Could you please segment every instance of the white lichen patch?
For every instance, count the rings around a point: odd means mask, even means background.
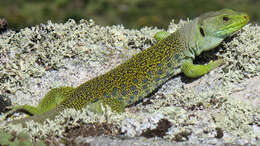
[[[83,20],[77,25],[74,20],[70,20],[64,24],[52,23],[50,20],[47,24],[43,24],[29,28],[22,29],[18,32],[10,31],[0,35],[0,84],[1,82],[0,93],[5,94],[12,99],[13,104],[27,104],[36,105],[40,99],[42,97],[51,89],[60,86],[76,86],[90,79],[107,71],[128,59],[134,54],[138,53],[142,49],[150,46],[155,41],[152,37],[158,29],[154,29],[146,27],[140,30],[132,30],[126,29],[121,25],[106,27],[97,25],[91,20]]]
[[[256,122],[256,121],[255,117],[260,116],[259,113],[257,115],[257,111],[251,106],[249,102],[242,101],[235,98],[228,98],[226,102],[213,114],[213,118],[214,118],[218,127],[222,127],[226,131],[232,131],[232,133],[248,139],[253,138],[259,137],[260,135],[259,136],[256,132],[255,134],[253,130],[252,124]]]
[[[113,113],[108,110],[102,115],[98,115],[91,112],[86,107],[81,111],[76,111],[69,108],[56,117],[56,121],[48,121],[43,125],[31,122],[27,128],[8,125],[5,129],[20,131],[27,131],[32,137],[39,138],[45,138],[51,135],[61,136],[67,126],[76,126],[83,123],[105,122],[118,125],[127,136],[139,136],[147,129],[152,129],[156,127],[160,119],[164,118],[171,122],[172,126],[167,133],[166,139],[174,140],[195,141],[207,140],[210,144],[218,144],[217,141],[236,143],[240,141],[251,141],[254,145],[260,137],[259,119],[260,115],[259,106],[248,101],[255,101],[260,99],[260,93],[255,90],[247,90],[251,86],[243,85],[244,94],[234,94],[246,79],[252,79],[256,76],[260,76],[260,26],[247,25],[229,41],[225,42],[219,47],[220,51],[217,56],[224,58],[226,62],[224,66],[215,70],[201,78],[196,80],[190,80],[182,76],[177,76],[168,82],[149,99],[145,99],[144,103],[149,102],[145,105],[141,104],[126,109],[126,112],[119,114]],[[140,30],[133,30],[125,29],[122,25],[112,26],[103,26],[97,25],[91,20],[83,20],[77,25],[73,20],[69,20],[66,24],[58,24],[50,22],[33,27],[20,30],[20,32],[9,31],[0,36],[0,94],[5,94],[9,96],[14,104],[29,104],[36,105],[40,99],[52,88],[63,86],[77,86],[92,78],[108,71],[128,59],[133,55],[150,46],[155,42],[153,35],[160,29],[154,28],[144,28]],[[173,32],[187,22],[183,21],[175,25],[173,20],[169,27],[168,31]],[[254,86],[260,86],[256,81]],[[251,96],[247,96],[249,91]],[[1,116],[1,122],[4,116]],[[222,130],[223,136],[220,135]],[[236,98],[239,96],[243,98]]]
[[[15,125],[11,124],[5,125],[2,123],[1,127],[5,129],[10,131],[14,130],[18,132],[24,132],[29,133],[31,137],[36,138],[46,138],[49,136],[54,136],[52,135],[61,136],[63,135],[61,134],[65,131],[65,127],[73,126],[77,126],[83,123],[99,123],[106,122],[110,123],[109,119],[108,121],[106,115],[99,115],[92,112],[87,107],[83,109],[81,110],[83,111],[77,111],[74,109],[66,109],[60,113],[60,114],[55,117],[55,120],[47,120],[42,124],[37,123],[33,121],[29,121],[26,123],[26,127],[24,128],[19,124]]]
[[[260,27],[256,25],[254,25],[248,24],[250,25],[246,25],[242,30],[242,33],[240,33],[234,37],[233,36],[232,41],[231,41],[224,43],[223,42],[223,47],[226,48],[223,52],[218,53],[218,56],[225,59],[227,63],[223,70],[223,73],[225,77],[225,80],[227,80],[230,82],[240,82],[246,79],[251,78],[260,74]]]

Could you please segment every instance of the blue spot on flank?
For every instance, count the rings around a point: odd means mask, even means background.
[[[155,81],[158,82],[160,79],[160,77],[156,77]]]
[[[160,63],[158,63],[157,66],[160,67],[163,65]]]
[[[117,90],[118,92],[118,88],[114,88],[112,94],[112,96],[116,96]]]
[[[178,60],[178,64],[179,63],[183,60],[179,58]]]
[[[128,95],[127,94],[127,91],[123,90],[121,94],[124,96]]]
[[[109,98],[111,97],[106,93],[104,93],[103,96]]]
[[[168,63],[167,66],[170,67],[173,65],[170,63]]]
[[[182,60],[179,55],[180,54],[176,54],[175,56],[175,60],[176,59],[179,64]]]
[[[138,83],[138,80],[137,79],[133,79],[134,84],[135,83]]]
[[[157,73],[159,75],[163,74],[162,73],[162,70],[158,70]]]
[[[145,77],[143,80],[143,83],[147,83],[148,81],[147,77],[146,79]]]
[[[118,100],[123,100],[123,98],[121,97],[119,97]]]
[[[134,91],[133,94],[136,95],[138,94],[138,91]]]
[[[149,87],[147,85],[143,85],[143,89],[147,89]]]
[[[148,75],[151,75],[152,73],[152,71],[150,71],[149,70]]]
[[[130,89],[133,90],[131,91],[136,90],[136,86],[131,86]]]
[[[180,59],[179,58],[179,54],[176,54],[175,57],[176,60]]]
[[[127,86],[125,84],[121,84],[121,87],[124,88]]]

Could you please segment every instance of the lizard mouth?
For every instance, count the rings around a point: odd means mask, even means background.
[[[221,28],[221,29],[217,31],[217,35],[221,37],[221,36],[224,37],[222,36],[227,36],[234,33],[239,30],[249,22],[249,16],[246,14],[244,13],[242,14],[238,17],[236,19],[234,23],[231,23],[231,24]]]

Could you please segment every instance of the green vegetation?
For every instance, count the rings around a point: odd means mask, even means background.
[[[0,145],[3,146],[35,146],[33,145],[38,146],[44,146],[46,145],[42,142],[41,141],[33,142],[32,141],[29,135],[25,133],[18,133],[18,134],[15,132],[9,133],[2,130],[0,130]]]
[[[18,29],[26,26],[30,26],[41,23],[46,23],[47,20],[51,20],[54,22],[64,22],[71,18],[75,19],[76,21],[82,19],[94,19],[99,24],[105,25],[120,24],[132,28],[139,28],[145,26],[154,26],[165,27],[171,19],[179,20],[180,19],[193,18],[198,15],[207,11],[228,8],[240,11],[246,11],[251,17],[251,21],[260,22],[260,14],[259,9],[260,1],[252,0],[232,0],[228,1],[222,0],[214,0],[210,1],[206,0],[163,0],[159,1],[151,0],[76,0],[72,1],[66,0],[54,0],[50,1],[38,0],[6,0],[1,2],[0,9],[0,17],[7,19],[10,27]]]

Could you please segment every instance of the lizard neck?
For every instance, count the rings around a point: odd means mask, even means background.
[[[190,58],[193,60],[196,58],[194,57],[199,55],[204,51],[206,51],[216,47],[222,42],[224,38],[219,37],[215,37],[211,35],[205,35],[203,31],[200,27],[198,18],[197,18],[186,24],[181,28],[175,32],[179,39],[183,42],[185,50],[185,54],[186,58]]]

